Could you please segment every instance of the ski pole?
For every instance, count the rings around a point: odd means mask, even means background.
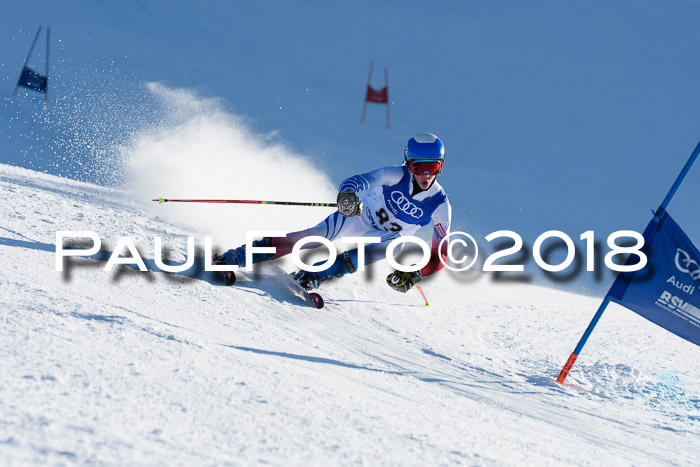
[[[151,200],[160,204],[168,202],[191,203],[223,203],[246,204],[284,205],[295,206],[329,207],[334,208],[338,207],[336,203],[320,203],[302,202],[280,201],[247,200],[212,199],[172,199],[159,198]]]
[[[421,286],[416,285],[415,288],[419,291],[423,298],[425,302],[425,306],[426,308],[431,307],[431,305],[428,300],[426,295]]]

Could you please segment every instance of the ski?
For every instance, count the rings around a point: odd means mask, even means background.
[[[315,308],[321,309],[325,306],[325,302],[322,296],[315,292],[310,292],[305,289],[293,278],[293,274],[288,273],[278,266],[270,264],[271,265],[265,265],[264,269],[266,273],[265,276],[270,278],[283,285],[293,293]],[[222,272],[223,283],[229,287],[235,285],[237,278],[236,273],[231,271]],[[222,264],[220,255],[213,259],[214,264]]]
[[[286,285],[297,295],[302,297],[307,303],[312,305],[314,308],[321,309],[326,305],[321,295],[315,292],[310,292],[305,289],[293,278],[293,274],[288,273],[278,266],[274,265],[270,265],[267,271],[271,273],[270,275],[281,283]]]

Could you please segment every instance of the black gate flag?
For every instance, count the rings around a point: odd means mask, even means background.
[[[45,74],[43,75],[36,71],[31,69],[28,64],[36,45],[38,39],[41,33],[42,27],[40,26],[36,34],[31,47],[27,56],[21,73],[15,89],[13,95],[17,95],[18,88],[22,87],[34,90],[39,92],[44,93],[44,100],[48,100],[48,94],[49,54],[50,30],[47,26],[46,41],[46,51],[45,64],[46,62]]]

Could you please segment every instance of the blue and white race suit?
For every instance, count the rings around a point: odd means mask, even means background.
[[[291,233],[284,237],[272,238],[272,245],[277,249],[275,257],[280,257],[290,253],[295,243],[302,238],[309,236],[322,236],[332,241],[345,237],[380,237],[380,243],[365,245],[366,264],[371,264],[384,258],[390,242],[402,235],[412,235],[422,226],[433,223],[433,236],[431,258],[427,265],[421,270],[422,276],[430,275],[443,267],[440,256],[444,256],[447,248],[447,241],[443,243],[443,250],[438,252],[440,240],[449,234],[451,221],[451,207],[445,192],[437,180],[427,189],[411,195],[414,188],[413,176],[406,165],[381,168],[364,174],[352,176],[341,183],[338,191],[351,190],[361,195],[360,200],[363,206],[361,215],[353,217],[344,217],[337,211],[312,228]],[[357,248],[345,253],[347,269],[357,269]],[[321,245],[317,243],[308,243],[303,248],[314,248]],[[337,263],[338,274],[346,273]],[[348,259],[353,265],[347,265]]]

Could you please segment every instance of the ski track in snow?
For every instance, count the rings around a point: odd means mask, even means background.
[[[418,293],[396,294],[383,284],[388,265],[382,263],[362,273],[324,284],[325,310],[309,308],[283,285],[265,279],[265,269],[230,289],[205,275],[195,278],[158,272],[141,273],[123,265],[104,273],[104,260],[68,259],[65,273],[54,271],[56,230],[96,230],[108,251],[122,235],[132,237],[146,261],[152,265],[154,236],[161,236],[174,261],[184,261],[184,237],[203,233],[150,215],[124,192],[1,165],[0,282],[0,464],[54,463],[179,464],[432,464],[690,465],[700,459],[700,350],[619,306],[610,306],[563,387],[553,381],[598,306],[600,300],[528,285],[494,284],[487,277],[466,281],[444,271],[423,285],[434,306],[425,309]]]

